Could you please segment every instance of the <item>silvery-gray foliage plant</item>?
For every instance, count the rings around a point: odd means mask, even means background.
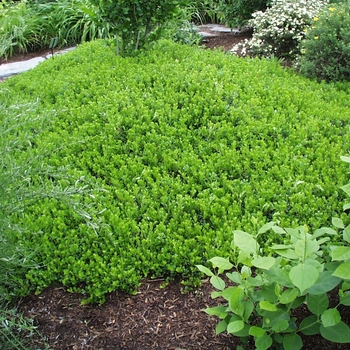
[[[260,11],[253,13],[253,19],[248,22],[248,25],[253,28],[253,36],[251,40],[245,40],[245,42],[235,45],[231,51],[234,53],[239,53],[244,56],[248,55],[264,57],[277,56],[275,57],[294,59],[300,52],[299,46],[306,34],[306,29],[311,26],[315,18],[319,12],[328,2],[323,0],[273,0],[270,7],[264,12]]]

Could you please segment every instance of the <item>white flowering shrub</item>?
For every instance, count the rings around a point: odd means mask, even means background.
[[[318,15],[319,11],[329,2],[325,0],[272,0],[271,5],[265,12],[259,11],[252,14],[253,19],[247,23],[253,28],[253,35],[251,40],[245,40],[245,42],[235,45],[231,51],[245,56],[247,55],[265,57],[276,56],[276,57],[292,59],[298,55],[300,50],[300,42],[304,39],[307,28],[311,26],[314,18]]]

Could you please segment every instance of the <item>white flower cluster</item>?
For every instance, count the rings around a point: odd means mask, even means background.
[[[253,13],[252,18],[249,22],[249,26],[253,27],[253,36],[251,40],[247,40],[234,46],[231,52],[242,55],[254,55],[268,57],[272,56],[294,58],[299,52],[299,45],[301,41],[305,36],[307,28],[311,26],[320,11],[329,2],[325,0],[273,0],[270,7],[264,12],[260,11]]]

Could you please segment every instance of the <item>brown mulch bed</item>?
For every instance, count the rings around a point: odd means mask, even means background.
[[[69,293],[62,287],[52,287],[45,290],[38,296],[29,296],[22,301],[20,308],[25,315],[33,318],[41,333],[45,336],[50,347],[54,349],[67,349],[76,350],[81,349],[128,350],[165,349],[169,350],[192,349],[232,349],[238,340],[224,334],[215,335],[215,328],[217,321],[202,311],[207,307],[218,305],[216,300],[214,303],[210,296],[212,289],[210,283],[206,282],[193,292],[183,293],[183,287],[179,280],[171,282],[162,289],[163,280],[145,280],[140,287],[137,296],[130,295],[118,292],[111,293],[103,305],[81,305],[82,296],[73,293]],[[40,347],[42,340],[38,337],[33,345]]]
[[[102,350],[148,350],[152,349],[167,350],[223,350],[234,349],[241,344],[239,339],[225,334],[215,335],[215,327],[218,321],[216,317],[210,317],[202,310],[208,307],[218,305],[219,299],[212,300],[210,296],[212,291],[210,283],[206,281],[193,292],[183,293],[183,286],[179,280],[171,282],[163,288],[164,280],[144,280],[135,296],[122,293],[117,291],[107,295],[104,305],[81,305],[83,296],[73,293],[68,293],[63,286],[46,288],[40,295],[32,295],[21,300],[19,304],[19,310],[26,316],[34,319],[34,323],[45,339],[48,346],[55,350],[83,350],[87,349]],[[245,39],[250,37],[249,33],[219,33],[214,37],[208,37],[204,43],[208,49],[220,48],[226,51],[231,49],[233,45]],[[348,344],[337,345],[329,342],[318,336],[304,338],[304,349],[338,349],[345,350],[350,348]],[[7,63],[45,55],[48,51],[43,52],[26,54],[12,58]],[[44,348],[42,337],[34,336],[33,341],[33,348],[40,349]],[[349,323],[349,308],[345,308],[342,313],[345,322]],[[246,350],[254,349],[254,344],[246,344]],[[305,307],[301,315],[305,318],[307,311]]]
[[[64,287],[51,287],[46,289],[39,295],[34,295],[24,298],[19,305],[19,309],[27,317],[34,319],[36,326],[46,340],[46,344],[52,349],[59,350],[83,350],[87,349],[102,350],[148,350],[152,349],[163,350],[224,350],[235,349],[237,345],[243,345],[238,338],[222,333],[216,336],[215,329],[218,319],[207,315],[203,310],[208,307],[216,306],[220,303],[219,299],[211,299],[212,286],[206,279],[201,286],[192,292],[183,293],[183,286],[179,280],[171,282],[163,288],[164,280],[144,280],[135,296],[116,291],[108,295],[104,304],[100,305],[81,305],[83,296],[75,293],[68,293]],[[349,344],[336,344],[329,342],[318,336],[304,337],[304,349],[343,350],[349,349]],[[43,339],[39,336],[35,336],[32,342],[35,349],[43,349]],[[299,312],[292,315],[301,320],[308,315],[307,307],[296,310]],[[343,320],[349,324],[350,316],[349,308],[342,307],[341,312]],[[255,345],[251,342],[245,345],[247,350],[253,350]]]

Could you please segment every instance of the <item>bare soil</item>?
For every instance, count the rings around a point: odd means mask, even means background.
[[[30,295],[19,302],[19,309],[26,316],[32,318],[51,349],[58,350],[83,350],[87,349],[102,350],[185,350],[222,350],[235,349],[237,345],[242,345],[239,339],[226,334],[215,335],[215,327],[218,321],[216,317],[210,317],[202,310],[208,307],[218,305],[219,299],[212,300],[210,296],[213,289],[208,281],[204,281],[201,287],[190,293],[184,293],[183,286],[179,280],[173,281],[163,288],[164,280],[144,280],[135,296],[122,293],[117,291],[108,295],[103,305],[81,305],[83,296],[78,294],[70,293],[62,286],[53,286],[44,290],[40,295]],[[251,36],[248,34],[222,33],[214,37],[207,38],[204,44],[208,49],[219,48],[229,51],[233,45]],[[309,336],[304,339],[303,349],[331,349],[349,350],[349,344],[336,344],[329,342],[318,336]],[[17,56],[6,62],[12,62],[31,58],[40,55],[46,54],[49,50],[45,52],[25,54]],[[33,339],[33,348],[44,349],[43,339],[36,335]],[[342,317],[345,323],[350,324],[350,315],[349,308],[343,307],[342,312]],[[301,320],[309,314],[304,306],[296,315]],[[254,345],[248,342],[246,349],[254,349]]]

